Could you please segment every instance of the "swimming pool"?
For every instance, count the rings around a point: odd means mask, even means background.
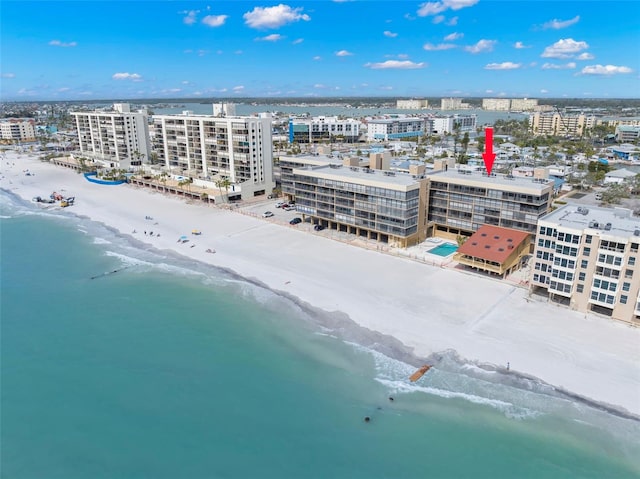
[[[429,253],[438,255],[444,257],[448,256],[454,253],[458,248],[457,244],[448,243],[444,243],[437,246],[427,251]]]

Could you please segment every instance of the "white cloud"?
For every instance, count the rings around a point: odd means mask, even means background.
[[[197,14],[200,12],[197,10],[192,10],[188,11],[179,12],[186,15],[183,19],[183,23],[187,24],[188,25],[192,25],[197,22]]]
[[[279,34],[271,34],[264,37],[260,37],[256,38],[256,41],[265,41],[274,42],[287,38]]]
[[[436,2],[426,2],[421,4],[417,12],[418,16],[424,17],[425,16],[435,15],[443,12],[449,9],[453,10],[457,10],[475,5],[480,0],[444,0]]]
[[[142,81],[142,76],[136,73],[128,73],[122,72],[124,73],[116,73],[112,75],[112,79],[117,80],[127,80],[138,81]]]
[[[456,17],[452,17],[448,22],[447,20],[446,25],[451,26],[456,26],[458,22],[459,17],[458,16],[454,16]]]
[[[544,94],[549,93],[549,91],[545,89],[541,89],[540,92],[540,93]]]
[[[243,91],[245,87],[241,85],[237,86],[234,86],[232,90],[236,93],[239,93]],[[224,89],[225,91],[227,90],[225,89]]]
[[[446,17],[443,15],[438,15],[434,17],[432,21],[433,24],[439,24],[445,21]]]
[[[379,88],[380,90],[384,90],[388,91],[393,90],[393,86],[380,86]]]
[[[483,39],[479,41],[474,45],[466,46],[465,49],[467,51],[474,54],[485,52],[489,52],[493,50],[493,48],[498,41],[493,40],[489,40]]]
[[[514,43],[514,48],[517,49],[521,49],[530,48],[530,46],[525,45],[523,42],[519,41],[518,41]]]
[[[13,73],[2,73],[0,76],[2,78],[7,78],[7,79],[11,78],[15,78],[15,74]]]
[[[52,40],[48,43],[50,46],[69,47],[73,47],[77,46],[77,42],[74,41],[70,42],[62,42],[59,40]]]
[[[420,69],[425,67],[426,63],[423,62],[417,63],[407,60],[388,60],[381,63],[368,63],[363,66],[373,69]]]
[[[580,16],[577,16],[569,20],[564,21],[556,19],[554,19],[543,24],[542,27],[544,29],[562,29],[570,26],[577,23],[580,19]]]
[[[563,65],[559,64],[544,63],[541,68],[546,70],[553,69],[572,69],[576,68],[576,63],[574,62],[567,62],[569,63]]]
[[[398,36],[398,34],[390,31],[385,31],[383,32],[384,36],[385,36],[389,38],[394,38]]]
[[[484,69],[491,70],[510,70],[517,69],[521,68],[522,64],[518,63],[508,62],[504,62],[502,63],[490,63],[485,66]]]
[[[235,53],[233,54],[239,55],[243,54],[243,51],[241,50],[237,50],[233,52]]]
[[[583,53],[577,56],[576,59],[579,60],[591,60],[595,58],[591,53],[587,52],[583,52]]]
[[[202,23],[210,27],[218,27],[224,25],[225,22],[228,17],[227,15],[207,15],[209,16],[205,16],[202,20]]]
[[[456,45],[454,44],[443,43],[435,45],[430,43],[426,43],[423,47],[424,50],[431,51],[435,51],[448,50],[454,48],[456,48]]]
[[[314,61],[318,61],[321,60],[321,56],[314,56],[313,59]]]
[[[61,93],[71,90],[71,88],[67,87],[62,87],[58,89],[57,92]]]
[[[291,43],[294,45],[302,43],[304,40],[303,38],[299,38],[295,40]]]
[[[447,41],[454,41],[456,40],[464,37],[464,34],[462,33],[454,32],[444,37],[444,40]]]
[[[327,88],[327,86],[323,84],[314,84],[313,88],[319,89],[323,89]]]
[[[163,93],[178,93],[182,91],[182,89],[180,88],[173,88],[169,89],[164,89],[160,91]]]
[[[598,64],[599,65],[586,66],[581,70],[581,74],[588,75],[604,75],[625,74],[632,73],[633,70],[630,67],[622,66],[606,65],[606,66]]]
[[[310,17],[306,14],[301,13],[304,8],[292,8],[287,5],[282,4],[272,7],[255,7],[251,12],[246,12],[243,16],[245,22],[249,27],[259,29],[278,28],[284,25],[302,20],[309,21]]]
[[[335,53],[335,55],[340,57],[351,56],[354,54],[346,50],[340,50]]]
[[[546,47],[541,56],[544,58],[571,58],[581,51],[590,47],[585,41],[576,41],[571,38],[567,39],[562,39],[550,46]]]

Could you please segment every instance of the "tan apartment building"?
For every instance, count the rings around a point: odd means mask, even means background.
[[[640,256],[640,218],[633,216],[630,210],[622,208],[606,208],[566,205],[542,218],[539,222],[530,283],[532,292],[546,294],[551,300],[567,305],[572,309],[585,312],[590,311],[609,316],[615,319],[635,324],[640,323],[640,271],[638,267]]]
[[[35,124],[35,120],[25,119],[7,119],[0,122],[0,138],[3,140],[8,140],[14,142],[24,141],[23,142],[35,141],[36,137]]]
[[[553,196],[554,181],[542,178],[521,178],[510,175],[502,175],[481,173],[468,170],[447,170],[429,174],[428,199],[428,220],[432,235],[455,239],[458,235],[469,236],[485,224],[523,231],[529,233],[535,233],[539,218],[549,211]]]
[[[529,115],[529,128],[534,135],[567,136],[581,136],[589,129],[593,128],[596,124],[596,117],[582,114],[578,115],[573,115],[561,114],[557,112],[551,113],[537,112]]]
[[[234,195],[246,199],[262,194],[271,192],[275,186],[273,175],[272,136],[272,119],[265,117],[216,117],[209,115],[193,115],[190,111],[177,115],[153,115],[154,137],[153,145],[159,160],[167,169],[190,177],[208,181],[214,181],[219,178],[228,180]]]
[[[130,112],[130,104],[114,104],[112,111],[82,111],[70,112],[75,121],[80,151],[82,155],[109,163],[112,167],[126,168],[147,163],[150,150],[148,119],[146,111]]]
[[[411,174],[398,173],[387,170],[377,170],[356,165],[348,158],[342,161],[334,158],[309,156],[305,157],[280,157],[283,192],[296,201],[296,210],[304,216],[311,217],[313,221],[326,227],[395,246],[406,247],[423,241],[426,237],[426,190],[427,180],[418,168]]]

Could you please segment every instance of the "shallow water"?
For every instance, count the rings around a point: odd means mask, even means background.
[[[3,192],[0,196],[2,390],[2,476],[19,478],[180,477],[352,477],[475,477],[639,477],[639,423],[576,400],[532,378],[507,376],[463,361],[450,351],[428,359],[437,365],[415,385],[407,379],[422,359],[411,357],[399,343],[364,330],[338,315],[326,315],[223,271],[151,249],[98,224],[75,218],[69,214],[45,214]]]

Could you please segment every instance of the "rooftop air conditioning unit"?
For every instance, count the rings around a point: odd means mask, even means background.
[[[640,236],[640,229],[635,229],[633,234],[635,235],[633,236]]]
[[[604,227],[604,230],[609,231],[611,230],[612,226],[612,224],[611,223],[607,223]]]

